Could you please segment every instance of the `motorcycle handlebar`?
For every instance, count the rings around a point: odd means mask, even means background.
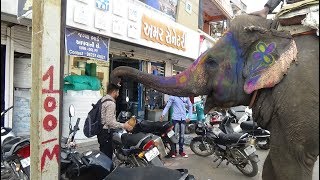
[[[79,130],[79,126],[80,118],[78,118],[76,123],[74,127],[75,132],[77,130]]]
[[[76,123],[73,129],[72,133],[71,142],[73,142],[75,137],[76,132],[79,130],[79,126],[80,118],[78,118]]]
[[[5,114],[7,112],[14,107],[12,106],[2,112],[1,111],[1,116],[2,118]]]

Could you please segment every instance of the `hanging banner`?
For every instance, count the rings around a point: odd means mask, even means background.
[[[95,35],[71,29],[66,29],[66,50],[68,55],[87,57],[96,59],[105,60],[107,61],[109,57],[109,38],[105,38],[98,35]]]

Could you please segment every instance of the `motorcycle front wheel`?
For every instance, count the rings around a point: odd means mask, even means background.
[[[200,156],[205,157],[212,155],[214,152],[214,145],[205,140],[205,138],[203,141],[202,137],[196,137],[192,139],[190,145],[191,150],[196,154]]]
[[[253,177],[257,175],[258,171],[258,167],[257,163],[250,159],[251,160],[249,160],[245,163],[239,164],[235,166],[239,169],[240,173],[241,172],[245,175],[249,177]],[[249,166],[250,166],[252,167],[248,169]]]

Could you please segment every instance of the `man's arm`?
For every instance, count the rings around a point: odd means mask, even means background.
[[[104,126],[107,127],[114,129],[119,128],[124,128],[124,126],[123,124],[116,121],[116,113],[115,115],[116,104],[114,102],[110,102],[110,101],[102,104],[102,106],[101,113],[102,111],[101,118],[103,124],[104,122]]]
[[[188,106],[189,110],[187,115],[187,119],[188,119],[192,116],[193,112],[193,106],[190,100],[190,98],[188,98],[187,101]]]
[[[267,0],[269,1],[265,4],[263,9],[261,10],[250,13],[250,15],[254,15],[259,16],[266,18],[268,14],[272,12],[280,3],[283,0]]]
[[[269,8],[269,12],[267,13],[270,13],[279,5],[281,1],[284,1],[282,0],[268,0],[268,1],[264,6],[264,7],[268,7]]]
[[[168,111],[174,101],[174,97],[172,96],[171,95],[162,113],[162,116],[164,116]]]

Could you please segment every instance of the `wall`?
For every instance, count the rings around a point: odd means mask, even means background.
[[[176,22],[181,24],[193,30],[197,31],[198,27],[198,23],[199,7],[199,0],[179,0],[178,2],[177,15]],[[186,11],[186,4],[188,1],[191,5],[192,9],[191,14],[190,13]]]
[[[85,1],[85,3],[75,0],[67,0],[67,26],[85,30],[94,33],[110,37],[140,45],[182,56],[194,59],[196,59],[198,54],[199,40],[199,33],[173,21],[167,17],[137,0],[110,0],[108,6],[107,10],[102,10],[96,7],[95,1]],[[185,32],[185,50],[181,50],[158,43],[156,38],[149,40],[143,39],[141,35],[143,31],[144,25],[142,21],[143,14],[157,23]],[[166,33],[167,29],[164,29],[164,34]]]

